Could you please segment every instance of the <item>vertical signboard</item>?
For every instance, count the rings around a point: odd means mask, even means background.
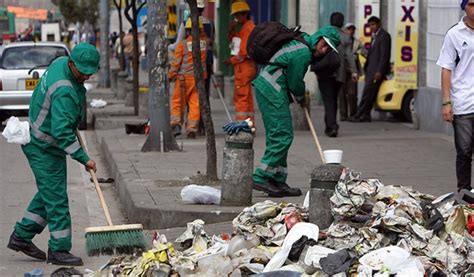
[[[367,20],[372,16],[380,17],[380,0],[359,0],[359,5],[357,17],[357,29],[359,33],[359,37],[363,42],[367,49],[370,45],[371,39],[371,32],[368,26]]]
[[[418,28],[419,0],[396,0],[396,31],[394,35],[395,39],[395,51],[394,74],[396,87],[410,89],[417,89],[417,71],[418,49]]]

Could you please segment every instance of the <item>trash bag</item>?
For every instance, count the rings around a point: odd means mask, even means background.
[[[217,189],[207,186],[203,186],[192,184],[184,187],[181,191],[181,199],[185,202],[196,204],[220,204],[221,194],[221,190]]]
[[[29,143],[30,141],[30,133],[29,126],[28,122],[24,121],[21,121],[16,117],[13,116],[8,119],[7,124],[2,134],[7,140],[8,143],[12,143],[24,145]]]

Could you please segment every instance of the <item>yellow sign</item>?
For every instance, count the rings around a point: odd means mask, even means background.
[[[365,47],[368,48],[370,47],[371,37],[371,32],[368,26],[368,22],[367,21],[370,17],[375,16],[380,17],[380,0],[359,0],[359,7],[357,17],[358,15],[357,25],[357,29],[359,33],[359,37],[362,41]]]
[[[24,18],[40,20],[46,20],[48,11],[45,9],[35,9],[23,7],[9,6],[7,8],[9,12],[14,13],[15,13],[16,18]]]
[[[396,19],[395,42],[394,76],[394,77],[397,88],[413,89],[417,89],[417,72],[418,68],[417,64],[418,56],[418,28],[419,0],[396,0]]]

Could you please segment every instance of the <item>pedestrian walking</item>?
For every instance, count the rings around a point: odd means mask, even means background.
[[[331,49],[335,49],[339,44],[339,32],[332,26],[325,26],[312,35],[303,34],[303,38],[309,46],[299,40],[292,40],[284,45],[281,49],[276,52],[270,60],[270,64],[263,67],[253,82],[257,103],[261,112],[266,134],[266,148],[259,167],[255,171],[253,178],[253,188],[264,192],[273,197],[296,196],[301,195],[300,189],[290,187],[286,182],[288,173],[287,168],[287,161],[288,151],[293,141],[293,131],[291,114],[289,106],[293,94],[300,105],[305,106],[305,86],[304,77],[312,59],[326,55]]]
[[[234,44],[233,47],[232,56],[223,63],[228,65],[232,64],[234,67],[234,74],[235,78],[234,83],[234,103],[236,115],[235,117],[236,121],[242,121],[250,118],[253,123],[254,121],[254,106],[251,83],[256,76],[256,63],[248,57],[246,48],[248,39],[250,34],[255,27],[254,21],[250,19],[250,6],[245,2],[234,2],[231,7],[231,14],[234,18],[229,31],[229,36]],[[238,25],[241,26],[240,31],[236,31]]]
[[[345,79],[342,90],[340,90],[339,101],[339,107],[340,121],[347,121],[349,117],[355,116],[357,109],[357,90],[358,92],[357,84],[359,76],[363,75],[361,65],[359,59],[359,54],[363,53],[364,49],[363,45],[359,40],[354,37],[356,28],[355,24],[351,23],[347,23],[342,30],[350,37],[351,58],[354,62],[355,72],[351,70],[346,70]]]
[[[329,70],[321,63],[317,62],[310,68],[317,73],[319,87],[325,108],[325,134],[329,137],[337,137],[339,128],[337,121],[337,116],[338,96],[343,93],[341,92],[346,79],[346,71],[351,74],[356,72],[356,68],[355,63],[352,57],[351,40],[349,36],[343,32],[342,28],[344,23],[344,15],[339,12],[333,12],[330,17],[330,24],[338,30],[340,38],[340,43],[336,50],[322,58],[328,63],[334,63],[335,68],[333,70]]]
[[[128,33],[123,37],[124,56],[125,60],[125,69],[129,77],[130,75],[131,77],[131,64],[133,56],[134,47],[133,46],[133,36],[132,29],[130,29]]]
[[[372,34],[371,46],[368,50],[366,63],[364,64],[365,78],[365,83],[362,98],[360,104],[358,105],[357,112],[353,117],[349,118],[349,121],[354,122],[370,122],[372,118],[370,114],[377,97],[378,91],[382,83],[390,72],[391,39],[391,35],[381,27],[381,22],[379,18],[375,16],[373,16],[368,19],[368,24]]]
[[[192,54],[192,40],[191,29],[192,25],[191,18],[188,18],[185,26],[187,39],[178,43],[175,50],[175,54],[168,74],[169,80],[176,80],[173,93],[171,100],[171,125],[174,136],[180,136],[183,122],[183,118],[186,108],[188,109],[186,125],[186,129],[187,137],[191,139],[196,138],[196,133],[198,129],[198,123],[200,118],[199,99],[194,72],[194,64]],[[202,67],[203,65],[204,78],[206,78],[205,64],[207,52],[207,37],[203,31],[202,19],[199,19],[199,26],[201,31],[200,44]]]
[[[74,159],[84,165],[87,170],[91,169],[96,171],[96,163],[88,157],[76,137],[76,131],[82,119],[85,115],[84,108],[86,93],[84,82],[99,69],[99,54],[95,47],[88,43],[79,43],[72,51],[70,57],[60,57],[51,64],[40,80],[34,91],[30,102],[29,117],[31,136],[31,142],[21,147],[34,174],[38,191],[31,201],[21,221],[17,222],[11,235],[7,247],[16,251],[20,251],[29,256],[41,260],[46,260],[52,264],[79,266],[83,264],[82,259],[70,253],[72,245],[71,240],[71,219],[69,211],[67,188],[67,176],[66,155],[69,154]],[[41,233],[47,225],[50,232],[47,255],[32,242],[35,235]]]
[[[456,166],[457,186],[458,190],[464,189],[471,190],[472,156],[474,141],[474,46],[474,0],[460,0],[461,9],[465,11],[465,15],[457,24],[450,28],[446,34],[437,63],[441,68],[442,102],[442,116],[444,121],[452,123],[454,130],[454,136],[456,152]]]

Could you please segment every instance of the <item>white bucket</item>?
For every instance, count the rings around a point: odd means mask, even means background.
[[[342,150],[325,150],[323,152],[326,163],[327,164],[340,164],[342,160],[342,156],[343,152]]]

